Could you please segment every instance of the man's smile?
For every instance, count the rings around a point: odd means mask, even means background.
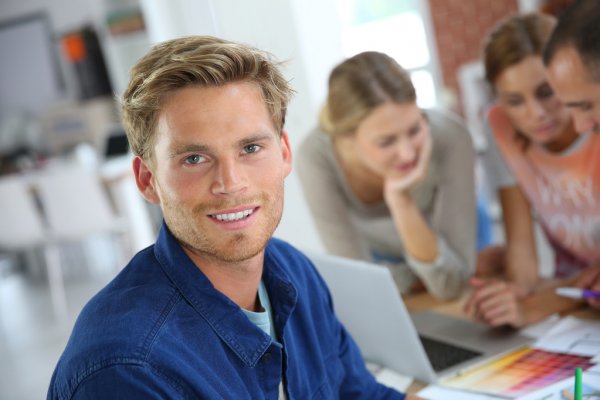
[[[253,214],[258,207],[246,209],[239,211],[227,212],[223,213],[213,214],[209,214],[209,217],[216,219],[216,220],[228,222],[237,221],[244,219]]]

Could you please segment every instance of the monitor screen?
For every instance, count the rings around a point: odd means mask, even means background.
[[[57,47],[47,14],[40,12],[9,20],[0,23],[0,113],[24,112],[38,115],[46,110],[52,103],[64,97],[65,89],[64,82],[62,78]]]

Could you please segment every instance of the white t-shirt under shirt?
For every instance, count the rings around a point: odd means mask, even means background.
[[[264,310],[259,312],[250,311],[242,308],[242,310],[251,322],[273,338],[273,340],[277,340],[273,322],[270,302],[266,288],[262,280],[261,280],[259,284],[258,294],[261,305]],[[280,382],[279,387],[279,396],[278,400],[287,400],[283,384],[283,382]]]

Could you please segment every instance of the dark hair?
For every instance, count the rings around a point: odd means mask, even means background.
[[[583,63],[588,69],[595,80],[600,81],[600,2],[597,0],[579,0],[566,10],[561,16],[557,25],[550,38],[543,54],[544,64],[549,65],[553,58],[560,49],[567,47],[573,47],[580,56]]]
[[[520,62],[530,56],[541,56],[544,46],[556,24],[556,19],[552,16],[535,13],[521,15],[514,15],[501,20],[488,34],[484,42],[483,57],[486,80],[495,93],[495,84],[500,75],[508,68]],[[515,140],[519,142],[523,151],[527,150],[531,140],[518,130],[515,134]]]
[[[486,79],[493,89],[496,81],[505,69],[518,63],[530,56],[534,55],[541,56],[544,46],[556,24],[555,18],[547,15],[533,13],[531,14],[510,16],[500,21],[488,34],[484,42],[483,53],[483,59]]]

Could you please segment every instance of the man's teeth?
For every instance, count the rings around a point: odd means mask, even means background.
[[[248,210],[242,211],[235,213],[219,214],[215,214],[213,217],[220,221],[235,221],[240,220],[247,217],[248,216],[253,213],[252,209]]]

